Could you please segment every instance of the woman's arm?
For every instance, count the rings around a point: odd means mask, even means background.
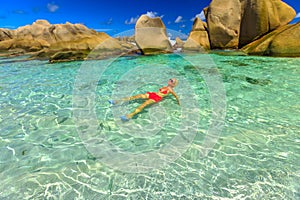
[[[175,97],[178,103],[179,106],[180,104],[180,102],[178,97],[176,93],[172,90],[170,90],[171,94]]]

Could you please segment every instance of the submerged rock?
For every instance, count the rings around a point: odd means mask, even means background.
[[[209,53],[220,55],[225,56],[244,56],[248,55],[243,51],[241,50],[237,50],[233,49],[235,50],[210,50]]]
[[[146,15],[142,15],[138,20],[135,26],[135,40],[138,47],[143,53],[144,54],[149,54],[168,53],[172,52],[172,46],[169,40],[168,39],[166,32],[166,28],[164,24],[160,18],[158,17],[154,18],[150,18],[150,17]]]
[[[245,80],[249,83],[256,85],[260,85],[263,86],[268,85],[272,83],[271,80],[267,79],[257,79],[249,77],[245,77]]]

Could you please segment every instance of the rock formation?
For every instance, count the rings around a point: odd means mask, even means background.
[[[142,15],[138,20],[135,26],[135,40],[138,47],[138,48],[142,50],[143,54],[148,54],[167,53],[172,52],[172,47],[170,42],[168,39],[166,32],[166,28],[162,21],[159,17],[153,18],[151,18],[146,15]]]
[[[13,38],[13,36],[14,32],[12,30],[0,28],[0,41],[11,39]]]
[[[269,55],[274,56],[295,56],[300,57],[300,22],[296,24],[291,26],[286,29],[279,34],[275,36],[270,45],[268,49]]]
[[[51,25],[48,21],[44,20],[37,20],[37,21],[32,24],[33,25],[28,25],[21,27],[17,28],[15,32],[15,38],[28,39],[42,40],[46,41],[50,44],[63,41],[71,41],[90,36],[94,36],[97,32],[93,30],[88,28],[81,24],[72,24],[68,22],[65,24],[59,24]]]
[[[294,9],[285,3],[281,0],[242,0],[242,15],[243,17],[241,23],[241,29],[239,44],[239,48],[258,38],[265,34],[270,32],[281,26],[285,25],[292,21],[296,15],[296,13]]]
[[[226,49],[231,48],[238,48],[239,40],[240,29],[241,19],[242,13],[240,0],[229,0],[225,1],[221,0],[212,0],[207,10],[207,25],[208,25],[211,48],[215,49],[216,48]]]
[[[186,51],[201,51],[210,49],[210,44],[208,36],[207,27],[206,23],[201,20],[200,18],[196,17],[193,24],[192,31],[191,31],[187,40],[183,46],[185,52]]]
[[[111,37],[105,33],[99,33],[94,30],[88,28],[81,24],[72,24],[68,22],[65,24],[57,24],[51,25],[47,20],[38,20],[31,25],[27,25],[14,30],[0,29],[0,51],[10,55],[37,52],[33,58],[38,58],[40,57],[45,59],[52,58],[52,60],[58,57],[60,61],[64,60],[68,60],[68,56],[71,56],[70,60],[81,57],[83,60],[92,50],[97,49],[98,57],[109,56],[116,54],[120,54],[132,50],[130,49],[135,47],[129,43],[121,42]]]
[[[184,42],[178,37],[175,38],[175,43],[174,48],[183,48],[184,44]]]
[[[243,47],[242,50],[248,54],[253,55],[279,56],[300,57],[300,21],[299,23],[291,25],[286,25],[281,27],[277,29],[257,40]]]
[[[218,0],[212,0],[207,10],[206,14],[209,32],[210,43],[212,48],[225,49],[231,48],[234,49],[241,47],[270,32],[281,26],[288,24],[296,15],[295,10],[280,0],[230,0],[226,1]]]
[[[234,49],[233,53],[239,52],[235,49],[239,49],[249,54],[277,56],[300,56],[300,23],[293,25],[287,25],[296,15],[295,10],[280,0],[212,0],[209,6],[204,9],[207,23],[202,21],[197,17],[194,21],[192,29],[186,42],[185,43],[177,38],[174,48],[183,48],[183,51],[198,51],[228,49]],[[135,35],[127,38],[113,38],[105,33],[99,33],[80,24],[72,24],[68,22],[65,24],[51,24],[45,20],[37,20],[31,25],[24,26],[14,30],[0,28],[0,55],[17,55],[29,53],[34,55],[33,58],[46,59],[50,59],[51,62],[72,60],[95,59],[104,58],[108,56],[117,56],[127,54],[148,54],[169,53],[173,52],[172,46],[167,36],[165,25],[160,18],[151,18],[146,15],[142,15],[138,20],[135,26]]]

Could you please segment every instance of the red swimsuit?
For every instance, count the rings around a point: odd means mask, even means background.
[[[149,99],[151,99],[155,101],[156,102],[158,102],[162,100],[162,97],[160,96],[155,92],[147,92],[148,96],[149,94]],[[166,94],[170,91],[168,89],[162,90],[164,88],[160,88],[159,91],[164,94]]]

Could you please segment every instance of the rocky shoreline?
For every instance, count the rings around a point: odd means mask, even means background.
[[[0,28],[0,56],[7,56],[30,55],[30,59],[45,59],[51,62],[56,62],[91,59],[101,59],[113,56],[140,54],[148,55],[166,53],[171,53],[178,48],[185,52],[203,52],[219,50],[231,50],[240,52],[246,55],[278,56],[293,57],[300,57],[300,23],[294,24],[289,24],[297,14],[294,9],[280,0],[229,0],[225,2],[221,0],[212,0],[209,6],[204,11],[206,18],[206,23],[197,17],[194,21],[192,29],[186,42],[176,38],[176,44],[172,46],[167,36],[166,27],[161,18],[151,18],[146,15],[142,15],[135,24],[135,35],[127,38],[113,38],[105,33],[92,30],[81,24],[72,24],[68,22],[65,24],[51,24],[45,20],[37,20],[33,24],[20,27],[14,30]]]

